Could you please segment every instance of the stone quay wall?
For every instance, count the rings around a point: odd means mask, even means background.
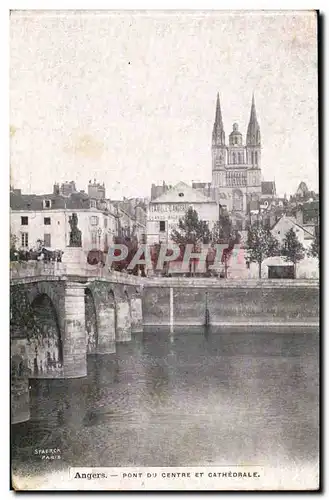
[[[206,309],[208,309],[210,325],[277,325],[303,325],[307,324],[316,325],[319,321],[319,284],[317,280],[253,280],[237,281],[200,278],[155,278],[145,280],[143,287],[143,320],[145,326],[170,326],[205,325]]]

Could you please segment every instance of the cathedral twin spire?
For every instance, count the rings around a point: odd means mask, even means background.
[[[259,146],[261,141],[260,134],[260,128],[257,120],[256,109],[255,104],[254,95],[253,93],[252,100],[250,118],[247,131],[246,141],[246,145],[253,146]],[[213,145],[220,146],[225,146],[225,135],[220,104],[219,93],[217,94],[216,112],[212,138]]]
[[[253,93],[252,100],[250,118],[247,131],[246,141],[246,145],[259,146],[261,141],[260,134],[260,128],[257,120],[255,102],[254,98],[254,94]]]
[[[213,129],[213,135],[212,137],[213,141],[213,145],[220,145],[224,146],[225,144],[225,135],[222,117],[221,109],[220,104],[219,93],[217,93],[216,113],[215,117],[215,121]]]

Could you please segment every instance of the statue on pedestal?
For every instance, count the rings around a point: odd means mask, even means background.
[[[69,246],[72,247],[82,247],[82,243],[81,232],[78,228],[78,218],[76,213],[73,213],[71,217],[69,219],[69,223],[71,228],[70,237],[70,242]]]

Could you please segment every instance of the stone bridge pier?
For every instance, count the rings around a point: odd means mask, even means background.
[[[135,333],[143,331],[143,324],[142,301],[142,296],[140,288],[136,287],[130,287],[130,301],[131,323],[131,327],[132,333]]]
[[[131,303],[128,292],[126,287],[121,285],[116,290],[116,342],[125,342],[131,340],[131,328],[132,324],[131,319]]]
[[[85,293],[85,299],[86,309],[85,313],[87,350],[87,354],[108,354],[116,352],[115,344],[116,340],[116,308],[115,297],[113,289],[109,284],[102,282],[92,282],[86,284]]]

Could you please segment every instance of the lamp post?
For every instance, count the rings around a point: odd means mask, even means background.
[[[98,244],[99,250],[101,249],[100,246],[101,248],[100,240],[101,242],[102,228],[99,227],[97,231],[98,237]]]

